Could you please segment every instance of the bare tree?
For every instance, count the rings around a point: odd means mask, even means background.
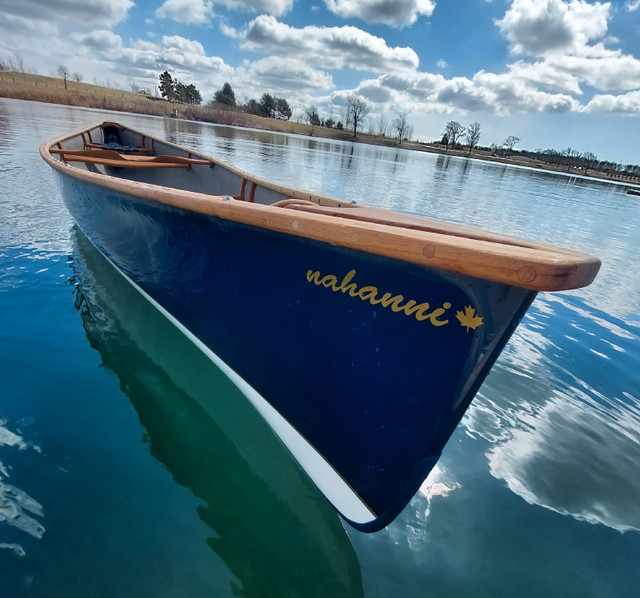
[[[597,166],[599,161],[596,155],[592,152],[587,151],[583,154],[582,158],[584,163],[585,173],[586,175],[590,169],[595,169]]]
[[[467,127],[466,132],[466,137],[469,149],[468,150],[468,156],[471,152],[478,144],[480,136],[480,128],[481,126],[479,122],[475,122]]]
[[[365,122],[367,134],[371,135],[375,135],[375,124],[374,119],[370,118],[367,118]]]
[[[359,126],[361,126],[362,122],[369,112],[369,108],[363,98],[356,93],[352,93],[347,98],[347,125],[353,126],[354,138],[357,138],[357,131]]]
[[[403,140],[409,139],[413,133],[413,128],[408,122],[406,113],[401,113],[393,120],[393,128],[396,133],[400,145]]]
[[[577,159],[581,157],[582,153],[578,150],[577,150],[570,147],[567,148],[561,152],[564,157],[571,159]]]
[[[76,72],[72,74],[71,78],[78,83],[83,81],[84,77],[81,73]]]
[[[385,117],[384,113],[381,113],[378,118],[376,122],[377,127],[376,132],[378,136],[385,137],[388,135],[389,129],[389,124]]]
[[[465,127],[457,121],[449,121],[445,126],[443,137],[446,137],[448,141],[448,145],[455,147],[459,140],[465,132]]]
[[[66,90],[67,88],[67,81],[69,77],[70,73],[69,68],[63,65],[59,65],[56,70],[57,75],[64,80],[64,85]]]
[[[311,106],[305,109],[305,114],[308,121],[312,126],[322,126],[322,121],[315,106]]]
[[[582,153],[578,150],[569,147],[561,151],[561,154],[564,159],[568,171],[573,167],[579,167],[582,162]]]
[[[520,138],[516,136],[510,135],[505,140],[503,144],[503,145],[507,151],[507,155],[510,155],[513,150],[513,149],[518,142],[519,144]]]
[[[13,57],[11,61],[12,66],[12,70],[22,73],[25,73],[26,71],[23,59],[18,53],[14,52]]]
[[[26,69],[22,57],[18,53],[14,52],[12,57],[8,59],[4,60],[0,59],[0,70],[5,70],[23,73],[25,73]]]

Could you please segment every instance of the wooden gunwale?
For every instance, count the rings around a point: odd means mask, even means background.
[[[537,291],[558,291],[586,286],[593,280],[600,266],[598,258],[573,251],[521,240],[465,227],[364,206],[360,207],[325,196],[309,193],[263,180],[222,162],[194,152],[209,164],[218,164],[250,183],[250,188],[262,186],[298,200],[308,200],[320,206],[330,206],[333,212],[348,211],[349,215],[289,209],[294,206],[263,205],[251,202],[252,192],[247,201],[231,200],[226,196],[213,196],[198,192],[184,191],[143,182],[131,181],[81,169],[65,163],[52,155],[52,147],[99,126],[94,125],[41,144],[40,152],[44,160],[56,171],[87,183],[142,199],[270,230],[401,260],[429,268],[435,268]],[[184,148],[166,141],[155,140],[186,153]],[[363,219],[352,215],[361,210]],[[373,218],[364,218],[368,212]],[[145,133],[147,139],[155,139]]]

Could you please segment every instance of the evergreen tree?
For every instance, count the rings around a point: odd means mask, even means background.
[[[169,72],[165,70],[159,77],[160,84],[159,85],[159,90],[162,97],[170,101],[175,101],[175,89],[173,79]]]
[[[292,112],[286,99],[282,98],[274,98],[276,103],[275,109],[276,113],[276,118],[283,120],[288,120],[291,118]]]
[[[201,95],[197,88],[192,84],[186,85],[180,84],[183,88],[181,99],[180,101],[187,104],[199,105],[202,101]]]
[[[160,82],[159,89],[162,97],[171,101],[186,104],[201,104],[202,100],[199,90],[192,84],[184,84],[178,80],[173,79],[167,70],[159,76]]]
[[[275,115],[276,106],[276,102],[274,98],[269,93],[264,93],[261,99],[260,104],[260,115],[269,118],[273,118]]]
[[[214,98],[215,102],[226,105],[231,106],[236,106],[236,101],[234,92],[231,85],[226,81],[222,88],[216,92]]]
[[[249,114],[260,115],[261,115],[261,104],[254,99],[250,99],[246,105],[246,109]]]

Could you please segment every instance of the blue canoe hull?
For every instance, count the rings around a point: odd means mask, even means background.
[[[60,174],[66,205],[82,231],[119,271],[210,355],[224,364],[257,403],[261,401],[272,422],[282,420],[283,431],[275,429],[304,467],[306,453],[312,452],[323,471],[304,468],[324,492],[321,478],[335,476],[342,485],[335,498],[327,496],[344,518],[357,529],[373,532],[389,524],[406,505],[427,476],[477,390],[535,296],[535,291],[429,268],[389,258],[156,203]],[[354,509],[341,503],[345,491],[358,506]]]

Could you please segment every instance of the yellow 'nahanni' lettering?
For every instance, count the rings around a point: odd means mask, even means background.
[[[394,295],[388,292],[381,294],[377,286],[359,286],[351,280],[356,276],[356,272],[353,268],[343,278],[339,285],[337,276],[331,274],[323,276],[317,271],[308,270],[306,276],[308,282],[330,289],[334,292],[340,292],[354,298],[358,298],[364,301],[368,301],[371,305],[381,305],[385,308],[389,308],[394,312],[398,313],[402,312],[407,316],[414,316],[417,321],[428,321],[434,326],[442,326],[449,323],[449,319],[440,319],[451,307],[451,303],[445,301],[441,306],[432,310],[428,302],[418,303],[414,300],[406,300],[402,294]]]

